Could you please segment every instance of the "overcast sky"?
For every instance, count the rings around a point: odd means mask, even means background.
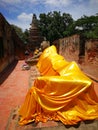
[[[4,16],[6,19],[10,24],[14,24],[22,28],[23,30],[28,29],[29,29],[31,21],[32,21],[32,17],[34,13],[37,15],[37,19],[38,18],[40,13],[47,13],[51,11],[60,11],[62,13],[68,13],[73,16],[71,17],[75,20],[79,18],[81,18],[81,16],[85,15],[87,16],[96,15],[97,12],[98,14],[98,0],[0,0],[0,11]]]

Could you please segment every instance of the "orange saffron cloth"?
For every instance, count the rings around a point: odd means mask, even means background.
[[[63,56],[62,56],[58,54],[57,53],[56,47],[53,45],[44,50],[39,59],[38,64],[37,62],[37,67],[39,71],[41,76],[37,78],[34,82],[33,86],[29,89],[24,102],[22,106],[20,107],[19,112],[20,118],[19,123],[20,125],[24,125],[34,121],[37,122],[41,122],[39,121],[45,122],[49,120],[52,120],[59,121],[59,120],[66,125],[71,125],[75,124],[80,121],[87,120],[98,119],[98,98],[94,92],[94,88],[93,81],[85,75],[74,61],[70,62],[66,61]]]

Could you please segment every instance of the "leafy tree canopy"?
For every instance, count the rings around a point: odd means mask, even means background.
[[[13,26],[11,27],[15,29],[16,33],[22,41],[26,44],[28,43],[29,31],[27,28],[24,32],[23,32],[21,28],[17,26],[12,24],[11,26]]]
[[[53,11],[55,12],[50,12],[46,14],[47,13],[43,13],[39,15],[38,24],[38,26],[40,30],[42,36],[46,37],[46,39],[50,41],[52,43],[53,41],[58,39],[61,38],[68,36],[70,36],[74,34],[81,34],[85,36],[87,38],[98,38],[98,14],[90,16],[85,16],[85,15],[75,21],[73,19],[71,15],[67,13],[62,13],[61,15],[61,12]],[[27,29],[23,32],[21,28],[14,25],[11,26],[16,30],[16,32],[20,38],[25,42],[23,43],[28,43],[29,34],[29,30],[27,30]]]
[[[78,33],[82,33],[86,38],[98,38],[98,15],[89,16],[89,17],[84,15],[84,16],[79,19],[75,22],[75,27],[79,27],[76,29],[76,28],[74,29],[78,31]]]
[[[50,41],[51,42],[53,42],[55,40],[63,37],[63,33],[69,25],[73,23],[73,19],[70,14],[65,13],[61,14],[59,10],[59,12],[55,11],[53,12],[49,12],[48,14],[42,13],[44,14],[40,14],[39,19],[39,27],[43,36],[47,38],[46,39]]]

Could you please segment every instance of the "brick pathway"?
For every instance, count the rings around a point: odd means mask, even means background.
[[[7,73],[2,73],[2,75],[0,75],[0,84],[1,82],[0,87],[0,130],[5,130],[6,128],[6,127],[8,120],[10,114],[13,109],[21,104],[22,104],[23,101],[28,89],[29,72],[30,73],[29,71],[22,71],[21,66],[23,65],[24,61],[18,61],[20,62],[15,62],[8,67],[5,71]]]
[[[62,122],[48,121],[47,123],[43,123],[39,122],[38,124],[32,123],[28,125],[23,126],[19,126],[18,123],[19,118],[17,114],[18,106],[20,106],[22,103],[27,92],[28,88],[32,86],[33,82],[39,74],[38,70],[37,70],[36,66],[32,66],[30,70],[28,71],[23,71],[22,72],[21,67],[24,62],[25,61],[19,61],[13,70],[8,77],[6,75],[6,80],[1,84],[0,89],[0,125],[0,130],[35,130],[67,130],[65,129],[72,130],[98,130],[98,122],[97,120],[93,121],[88,121],[82,122],[77,125],[71,126],[66,126],[61,123]],[[98,96],[98,84],[97,82],[93,82],[95,83],[95,90]],[[86,72],[87,74],[87,71]]]

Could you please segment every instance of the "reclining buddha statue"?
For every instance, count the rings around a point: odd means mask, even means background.
[[[19,112],[20,118],[19,123],[20,125],[24,125],[34,121],[37,122],[46,122],[49,120],[60,121],[64,124],[67,125],[71,125],[76,124],[80,121],[98,119],[98,98],[94,90],[94,85],[92,80],[84,74],[78,66],[76,62],[73,61],[71,62],[66,61],[63,56],[59,55],[57,52],[56,47],[53,45],[44,50],[41,55],[36,65],[40,73],[40,76],[35,79],[34,83],[30,89],[28,91],[26,97],[22,106],[20,107]]]

